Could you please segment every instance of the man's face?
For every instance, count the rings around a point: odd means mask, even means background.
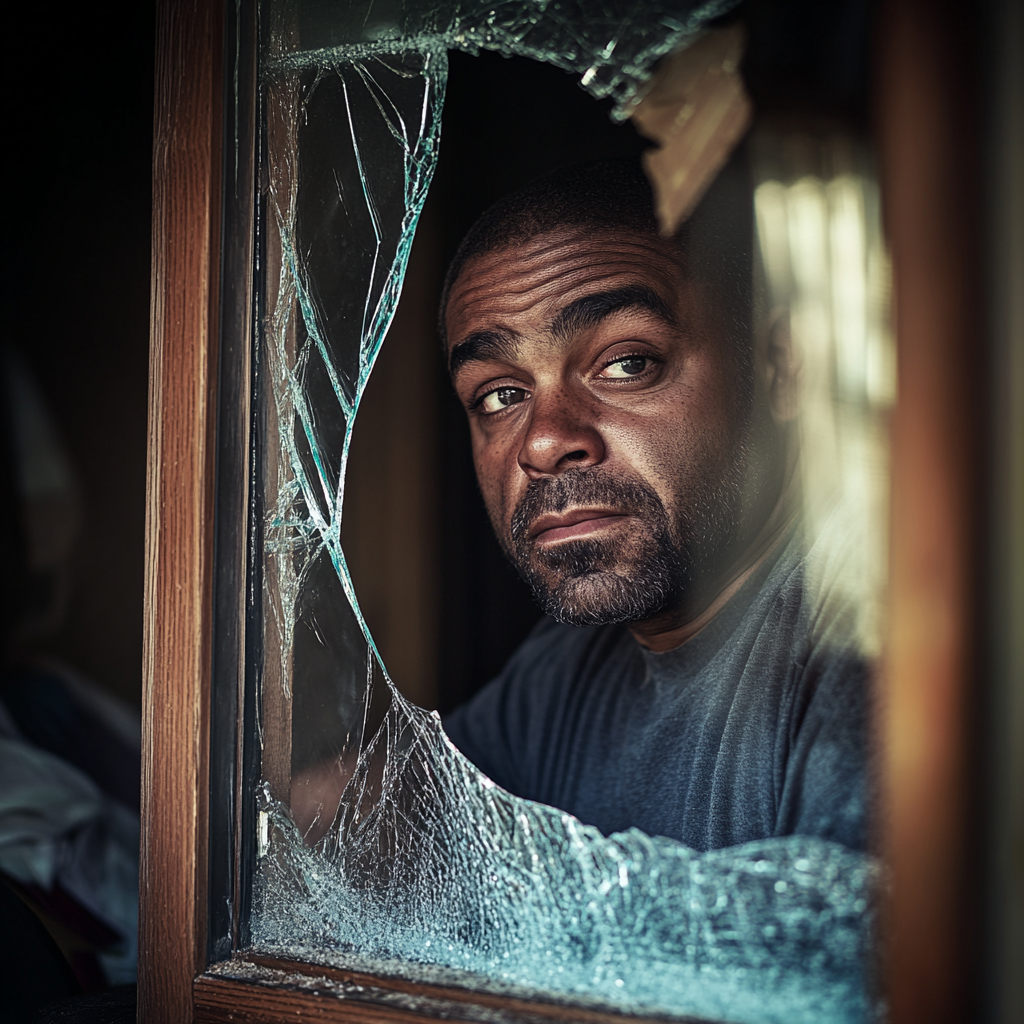
[[[749,411],[735,354],[702,290],[682,276],[667,245],[657,238],[626,231],[565,228],[477,257],[466,265],[450,293],[446,315],[450,365],[456,390],[468,413],[478,480],[498,539],[549,615],[574,624],[645,621],[679,607],[722,572],[742,526],[741,498]]]

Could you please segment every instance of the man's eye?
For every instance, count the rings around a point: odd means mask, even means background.
[[[649,357],[637,355],[616,360],[605,367],[603,374],[606,378],[622,379],[638,375],[646,370],[651,361]]]
[[[478,407],[483,413],[488,414],[499,412],[503,409],[523,401],[528,394],[524,389],[513,387],[501,387],[487,394],[479,401]]]

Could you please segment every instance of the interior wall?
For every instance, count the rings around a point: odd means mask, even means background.
[[[80,536],[70,560],[70,587],[64,615],[52,630],[27,642],[27,653],[56,658],[137,707],[140,701],[149,315],[149,256],[152,126],[153,5],[144,2],[106,10],[80,4],[20,5],[9,15],[8,39],[42,43],[36,71],[8,89],[8,112],[17,127],[11,139],[19,155],[6,163],[17,198],[7,206],[6,288],[7,343],[20,354],[34,376],[74,466],[81,497]],[[17,614],[21,595],[13,595],[12,614]]]
[[[360,604],[390,675],[410,700],[429,709],[438,706],[438,680],[441,550],[438,541],[440,506],[440,461],[439,408],[443,395],[433,317],[442,273],[437,255],[439,229],[432,209],[420,221],[399,308],[376,363],[359,410],[347,472],[343,524],[343,543]]]

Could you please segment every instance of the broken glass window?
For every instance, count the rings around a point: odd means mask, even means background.
[[[437,160],[448,49],[489,49],[543,60],[576,74],[592,95],[614,97],[620,118],[636,106],[655,61],[692,41],[732,3],[541,2],[349,3],[262,3],[261,88],[262,113],[256,522],[261,648],[257,731],[261,757],[251,935],[256,950],[309,962],[355,966],[412,978],[587,1001],[629,1011],[700,1015],[738,1021],[861,1021],[877,1013],[870,976],[874,866],[870,859],[825,840],[792,835],[705,853],[633,830],[606,836],[559,810],[509,795],[476,769],[447,740],[438,717],[407,702],[390,679],[360,612],[341,541],[347,455],[364,389],[396,308],[412,239]],[[806,419],[831,475],[807,496],[816,517],[845,541],[850,513],[880,505],[877,429],[892,391],[883,309],[870,305],[885,275],[869,177],[853,163],[841,174],[796,164],[777,170],[768,139],[755,203],[767,303],[790,309],[822,402]],[[870,613],[881,556],[873,539],[865,572],[851,578]],[[867,651],[877,631],[869,613],[862,626]],[[730,106],[737,134],[746,115]]]

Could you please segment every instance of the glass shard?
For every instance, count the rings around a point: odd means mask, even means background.
[[[302,0],[287,8],[302,42],[302,51],[280,56],[278,66],[296,67],[340,59],[363,58],[412,46],[420,50],[455,49],[475,53],[482,49],[543,61],[580,76],[581,85],[597,98],[610,96],[618,100],[620,117],[626,116],[629,103],[659,58],[688,43],[712,20],[735,8],[739,0],[660,0],[639,4],[632,0],[605,0],[596,4],[573,0],[453,0],[419,3],[371,0],[343,4],[327,0]]]
[[[401,743],[402,753],[391,753],[375,803],[365,805],[366,775],[356,772],[333,830],[315,848],[307,848],[285,808],[265,794],[260,808],[268,829],[253,936],[257,948],[275,955],[476,987],[530,989],[580,997],[640,1012],[688,1013],[736,1022],[864,1021],[873,1017],[864,972],[871,940],[870,904],[876,873],[862,856],[822,840],[794,836],[699,854],[673,841],[631,831],[606,837],[561,811],[511,796],[494,785],[447,743],[435,719],[398,701],[374,743]]]

